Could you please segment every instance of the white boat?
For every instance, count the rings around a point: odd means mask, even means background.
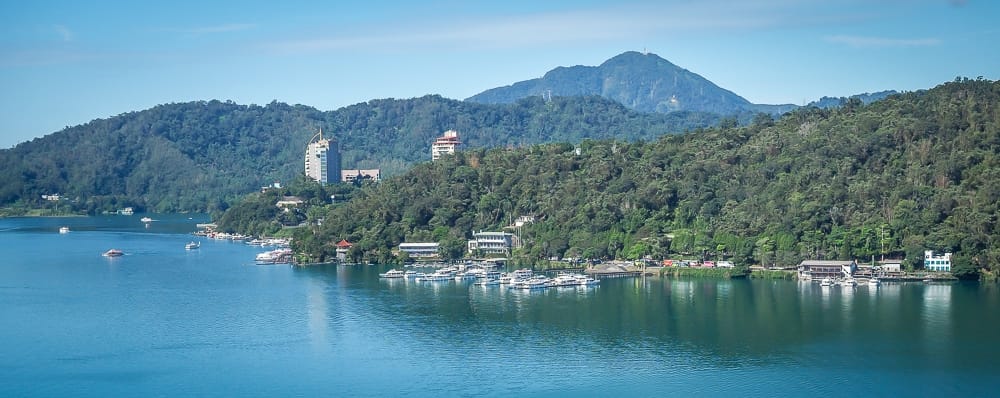
[[[468,272],[460,272],[456,274],[455,273],[454,279],[457,281],[464,281],[475,280],[477,279],[477,275],[476,273]]]
[[[832,286],[833,284],[833,280],[828,277],[822,279],[820,285],[823,286]]]
[[[844,278],[838,282],[839,285],[845,287],[853,287],[857,285],[856,281],[852,278]]]
[[[109,250],[103,253],[102,255],[106,257],[114,257],[123,256],[124,254],[121,250],[117,249],[109,249]]]
[[[530,290],[533,289],[540,289],[548,287],[551,281],[550,278],[543,276],[536,276],[529,279],[520,281],[520,282],[511,284],[509,288],[518,289]]]
[[[874,277],[869,279],[867,285],[870,286],[878,286],[880,285],[880,281],[878,278],[874,278]]]
[[[577,274],[575,275],[578,285],[583,286],[592,286],[597,285],[601,282],[599,280],[589,276],[582,274]]]
[[[190,242],[185,245],[185,249],[188,250],[199,249],[200,247],[200,242],[196,242],[192,241],[193,242]]]
[[[149,223],[155,220],[151,219],[153,218],[147,217],[143,217],[139,220],[144,223]]]
[[[408,270],[404,272],[404,277],[408,279],[413,279],[420,276],[424,275],[423,273],[419,273],[415,271],[409,270]]]
[[[441,281],[449,281],[453,279],[453,273],[441,270],[439,270],[433,273],[424,275],[423,277],[417,277],[415,280],[419,282],[424,281],[430,282]]]
[[[554,278],[549,281],[549,287],[562,287],[579,286],[580,284],[578,279],[576,275],[566,274],[559,274]]]
[[[59,228],[59,233],[61,234],[65,234],[70,232],[70,231],[69,227],[64,226]]]
[[[477,281],[475,284],[479,286],[498,286],[501,284],[500,283],[499,279],[495,279],[485,278]]]
[[[384,273],[380,273],[379,276],[382,278],[388,278],[392,279],[397,278],[404,278],[406,275],[405,271],[393,269],[388,271]]]

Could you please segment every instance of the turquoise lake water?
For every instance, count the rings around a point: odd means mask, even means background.
[[[253,257],[264,249],[190,236],[204,216],[161,216],[145,228],[137,216],[0,219],[0,397],[218,396],[682,396],[997,396],[1000,383],[1000,290],[997,285],[899,283],[849,289],[786,281],[645,278],[605,280],[596,288],[564,288],[525,292],[453,282],[421,283],[377,278],[385,267],[254,265]],[[110,247],[124,250],[124,257],[107,258],[100,255]],[[194,239],[203,242],[199,250],[185,251],[184,244]],[[67,235],[56,232],[64,224],[72,230]]]

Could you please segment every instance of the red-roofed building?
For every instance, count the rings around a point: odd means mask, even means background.
[[[353,245],[345,239],[342,239],[340,242],[336,243],[336,255],[338,260],[342,262],[346,260],[347,252]]]

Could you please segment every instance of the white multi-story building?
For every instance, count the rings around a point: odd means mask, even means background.
[[[339,182],[341,177],[339,148],[337,144],[336,140],[324,139],[320,130],[313,138],[308,145],[305,154],[305,174],[310,178],[323,184]]]
[[[399,251],[407,253],[412,258],[431,258],[438,257],[439,243],[433,242],[405,242],[399,244]]]
[[[495,232],[481,231],[473,233],[473,239],[468,241],[468,252],[472,253],[478,250],[484,254],[510,254],[510,250],[518,243],[515,235],[507,232]]]
[[[942,272],[951,272],[951,259],[952,253],[944,253],[944,255],[936,256],[932,250],[926,250],[924,257],[924,267],[926,270]]]
[[[432,155],[432,160],[435,161],[445,154],[454,154],[457,148],[461,143],[458,137],[458,132],[454,130],[447,130],[443,136],[437,138],[432,145],[431,151]]]

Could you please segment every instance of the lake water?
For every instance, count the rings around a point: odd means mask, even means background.
[[[847,289],[786,281],[645,278],[606,280],[594,288],[565,288],[526,292],[451,282],[425,283],[377,278],[385,267],[253,265],[254,255],[263,249],[188,235],[204,217],[163,216],[145,228],[137,216],[0,219],[0,397],[214,396],[784,396],[996,396],[1000,383],[1000,290],[996,285],[907,283]],[[121,248],[127,255],[113,259],[100,256],[107,248]],[[200,239],[202,248],[186,252],[184,243]],[[69,234],[56,233],[63,224],[72,228]]]

